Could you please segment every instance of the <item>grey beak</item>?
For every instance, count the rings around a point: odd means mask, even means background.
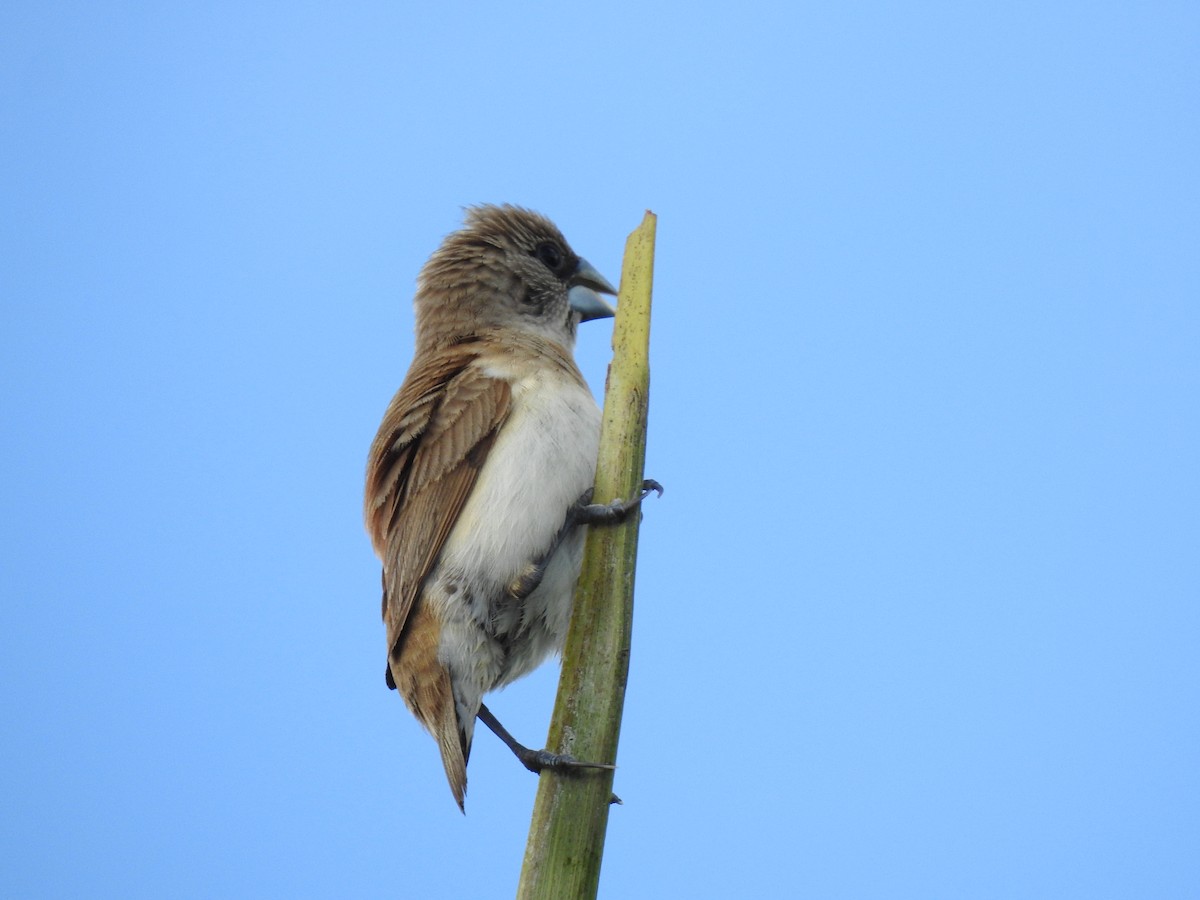
[[[569,280],[568,300],[571,308],[580,314],[582,321],[586,321],[615,316],[615,308],[600,296],[601,293],[616,296],[617,291],[601,274],[584,259],[580,259],[576,270]]]

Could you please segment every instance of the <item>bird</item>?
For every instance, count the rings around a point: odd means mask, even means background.
[[[468,207],[463,228],[448,235],[420,271],[414,300],[415,338],[413,359],[401,386],[389,404],[369,452],[364,499],[365,525],[382,567],[382,611],[387,645],[386,681],[437,743],[448,783],[460,810],[465,812],[466,772],[477,717],[502,739],[528,769],[613,766],[527,748],[511,737],[483,702],[483,696],[527,674],[563,647],[588,526],[620,521],[661,485],[648,479],[632,499],[590,504],[602,413],[573,358],[577,325],[616,313],[602,295],[616,295],[611,283],[573,250],[549,218],[513,204]]]

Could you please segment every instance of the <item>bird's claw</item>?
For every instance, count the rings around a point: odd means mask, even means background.
[[[593,492],[591,488],[584,492],[575,508],[574,517],[576,522],[582,524],[612,524],[621,522],[633,511],[652,493],[656,493],[661,497],[665,491],[660,483],[652,479],[645,479],[639,489],[637,496],[628,500],[617,498],[605,504],[594,504],[590,502]]]
[[[555,754],[544,750],[528,750],[522,754],[518,754],[518,758],[529,771],[539,773],[544,769],[558,770],[560,771],[575,768],[591,768],[615,770],[616,765],[589,762],[578,760],[568,754]]]
[[[664,488],[660,483],[653,479],[644,479],[641,486],[641,499],[645,499],[651,493],[655,491],[660,498],[664,495]]]
[[[589,768],[609,770],[616,770],[615,765],[588,762],[578,760],[567,754],[554,754],[547,750],[527,750],[526,754],[518,754],[518,758],[527,769],[535,774],[539,773],[544,769],[559,771],[565,771],[578,768]],[[614,793],[610,793],[609,805],[623,805],[622,799]]]

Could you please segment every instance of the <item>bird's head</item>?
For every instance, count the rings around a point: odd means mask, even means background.
[[[511,330],[538,335],[571,349],[578,322],[614,315],[613,307],[600,296],[617,292],[587,261],[577,255],[553,223],[535,212],[510,205],[469,207],[465,227],[449,235],[421,271],[416,299],[417,341],[420,347],[438,347],[499,330]]]

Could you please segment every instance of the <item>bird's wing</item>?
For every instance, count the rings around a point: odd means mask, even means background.
[[[479,354],[472,344],[463,344],[417,358],[399,392],[391,402],[369,455],[365,515],[372,541],[383,562],[383,612],[390,654],[397,650],[423,581],[429,574],[468,497],[498,431],[509,412],[511,392],[509,382],[490,376],[475,362]],[[389,666],[389,686],[394,686]]]

